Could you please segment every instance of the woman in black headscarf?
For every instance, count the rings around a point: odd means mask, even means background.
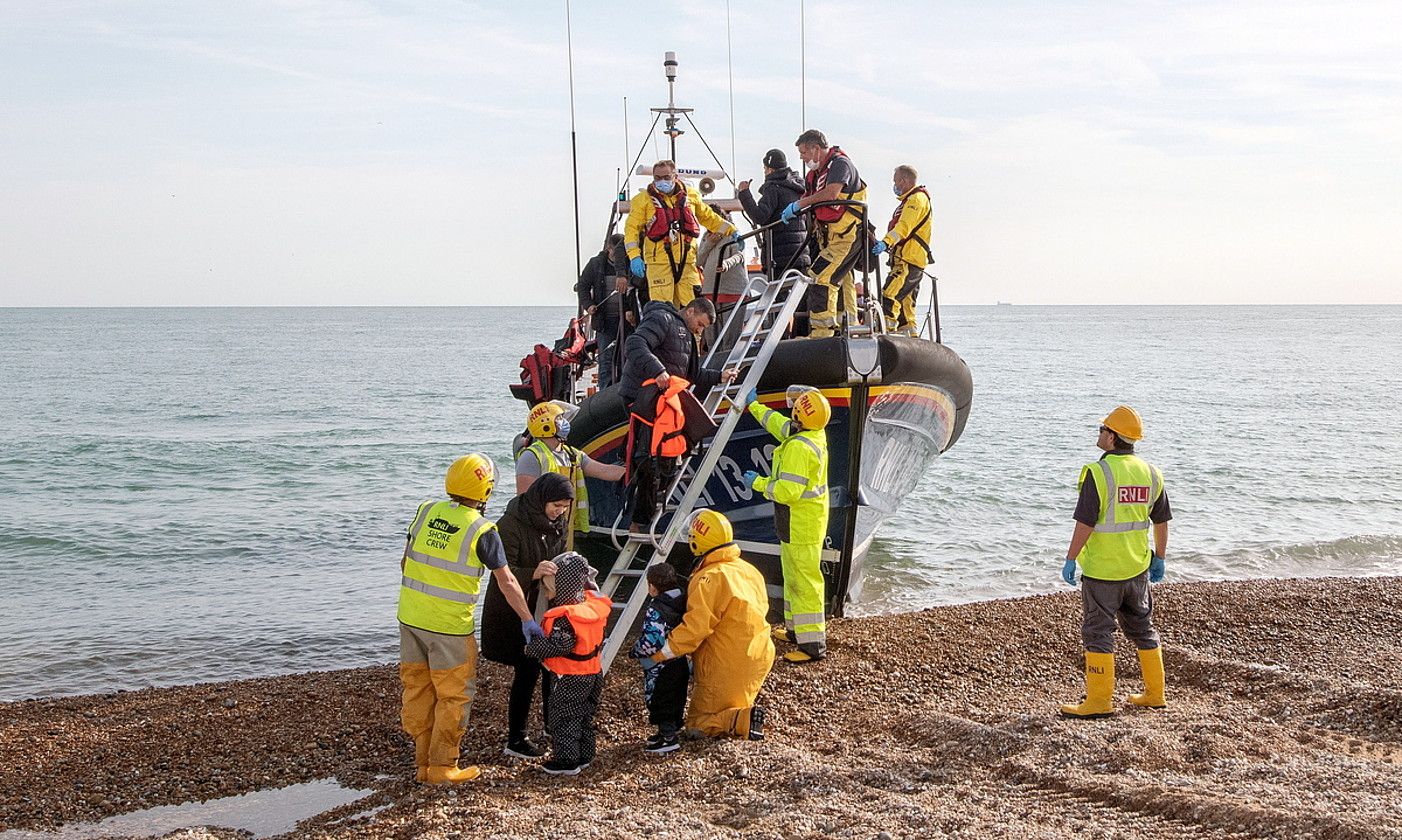
[[[541,475],[525,492],[511,500],[497,524],[509,566],[526,595],[527,603],[535,606],[540,578],[557,572],[551,559],[565,550],[565,536],[574,489],[570,481],[558,473],[548,472]],[[525,655],[520,619],[511,609],[498,587],[490,586],[484,603],[482,621],[482,655],[489,660],[513,667],[515,671],[508,706],[508,738],[504,754],[522,758],[540,757],[546,752],[527,738],[527,722],[537,682],[542,682],[542,709],[548,700],[549,681],[541,679],[544,671],[539,661]]]

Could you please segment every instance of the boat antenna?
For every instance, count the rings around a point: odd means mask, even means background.
[[[665,133],[669,138],[669,158],[674,161],[677,159],[676,148],[676,140],[684,132],[676,126],[678,121],[677,114],[683,109],[677,109],[675,104],[674,89],[677,73],[678,62],[674,51],[666,51],[664,57],[664,71],[668,82],[669,92],[668,106],[665,110],[667,114]]]
[[[805,16],[805,3],[800,0],[800,68],[801,90],[801,119],[800,132],[807,131],[806,112],[806,39]]]
[[[576,278],[582,273],[580,242],[580,225],[576,123],[572,52],[572,33],[570,9],[570,0],[566,0],[567,48],[570,111],[573,195]]]
[[[623,107],[625,168],[629,165],[630,158],[629,139],[629,125],[628,116],[627,97],[623,96]],[[619,190],[621,194],[626,187],[630,186],[631,168],[622,171],[622,177],[619,182]]]
[[[726,1],[727,64],[729,81],[730,124],[732,147],[732,163],[730,168],[732,173],[736,171],[737,164],[735,132],[733,72],[733,67],[731,47],[731,33],[730,0]]]

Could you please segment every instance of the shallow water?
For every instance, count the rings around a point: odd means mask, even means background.
[[[159,836],[181,829],[202,826],[211,826],[249,832],[255,838],[265,838],[287,833],[299,822],[370,795],[374,791],[346,788],[331,780],[320,780],[207,801],[154,807],[111,817],[96,823],[75,823],[54,831],[11,830],[0,832],[0,840],[84,840],[101,837],[136,837]]]
[[[441,493],[441,471],[456,456],[479,448],[504,466],[525,411],[506,391],[531,343],[559,335],[566,309],[243,309],[3,310],[0,319],[0,574],[0,700],[384,663],[395,656],[394,609],[402,535],[416,502]],[[1078,467],[1096,456],[1094,427],[1114,403],[1127,401],[1143,411],[1149,432],[1140,452],[1163,468],[1174,510],[1169,580],[1402,573],[1402,433],[1392,405],[1402,383],[1402,307],[1012,307],[955,307],[944,312],[945,340],[971,364],[977,393],[965,438],[934,465],[872,549],[862,614],[1055,590],[1070,530]]]

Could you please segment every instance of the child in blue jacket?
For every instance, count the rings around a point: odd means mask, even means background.
[[[680,749],[679,734],[683,724],[690,672],[690,663],[687,657],[676,658],[660,664],[651,663],[647,658],[663,649],[669,631],[681,624],[685,611],[686,596],[680,577],[672,566],[664,562],[651,565],[647,571],[648,592],[651,598],[644,616],[641,635],[628,655],[643,662],[643,681],[650,721],[658,730],[643,746],[648,753],[665,753]]]

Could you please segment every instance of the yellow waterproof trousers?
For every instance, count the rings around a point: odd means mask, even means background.
[[[892,257],[889,275],[882,291],[883,306],[887,331],[915,337],[917,331],[915,316],[916,300],[923,275],[923,268],[898,258]]]
[[[699,277],[694,260],[694,249],[690,249],[692,257],[682,270],[680,280],[674,282],[674,274],[670,263],[665,261],[666,253],[661,253],[664,261],[660,263],[652,262],[645,263],[650,300],[669,301],[679,310],[691,302],[695,295],[695,288],[699,283]]]
[[[458,759],[461,739],[466,729],[476,688],[477,644],[473,636],[459,636],[435,633],[400,624],[400,675],[403,686],[401,717],[402,728],[415,740],[417,767],[456,767]]]
[[[780,542],[780,557],[784,590],[784,624],[801,649],[815,658],[826,654],[826,646],[824,594],[825,584],[821,569],[821,545],[797,545]]]
[[[808,271],[814,280],[808,291],[810,338],[831,337],[840,323],[837,295],[841,294],[843,310],[852,324],[857,322],[857,303],[853,272],[853,268],[859,255],[855,249],[860,223],[854,216],[848,215],[831,224],[819,224],[816,236],[821,251]]]
[[[768,655],[761,658],[749,658],[727,661],[714,650],[703,646],[693,654],[693,683],[687,710],[686,726],[709,736],[725,736],[748,737],[750,729],[750,714],[760,690],[773,665],[773,646],[766,636],[757,640],[760,645],[767,644]]]

